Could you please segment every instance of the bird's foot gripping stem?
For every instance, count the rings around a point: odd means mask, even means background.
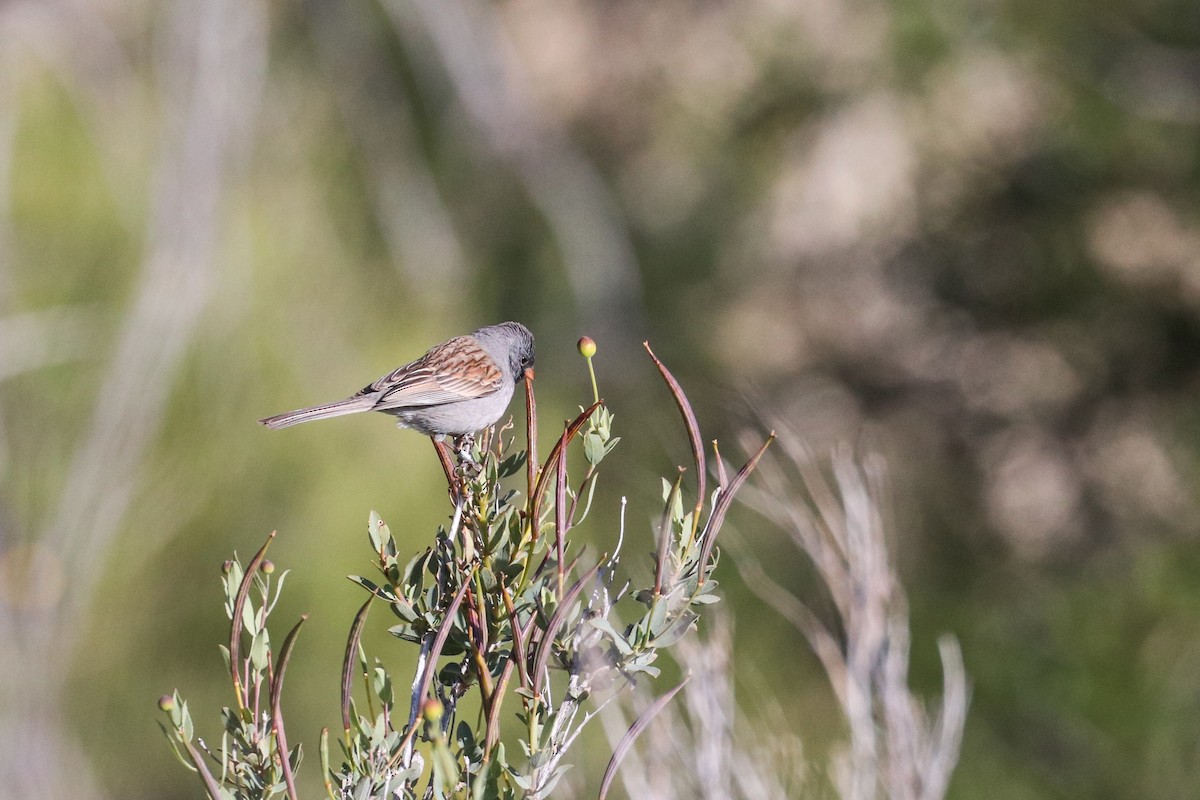
[[[477,465],[473,456],[474,442],[474,438],[472,434],[454,435],[451,440],[456,454],[460,463],[471,465]]]

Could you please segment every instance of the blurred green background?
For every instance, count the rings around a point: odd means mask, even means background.
[[[200,786],[175,763],[157,728],[156,697],[178,686],[211,736],[223,702],[219,565],[234,549],[245,558],[276,528],[273,560],[292,570],[280,618],[313,611],[289,673],[290,735],[309,744],[305,776],[316,787],[315,734],[338,719],[336,681],[346,628],[362,596],[342,576],[368,568],[365,522],[373,507],[417,550],[444,518],[443,487],[428,442],[380,417],[357,417],[275,433],[253,424],[264,415],[343,396],[449,336],[512,317],[537,333],[543,448],[589,390],[574,339],[586,332],[598,339],[600,380],[625,442],[602,481],[596,540],[615,535],[617,498],[629,494],[636,553],[647,552],[656,477],[689,460],[673,407],[638,344],[648,338],[690,391],[705,429],[738,461],[737,433],[786,423],[818,453],[843,440],[883,452],[891,466],[894,548],[911,602],[917,687],[940,686],[935,636],[946,630],[960,639],[974,695],[952,798],[1181,798],[1200,782],[1200,544],[1196,520],[1200,429],[1200,5],[1180,0],[1071,4],[829,0],[308,2],[10,0],[0,6],[0,794],[15,797],[200,797]],[[841,733],[823,675],[800,639],[727,573],[740,662],[753,706],[774,686],[816,762]],[[791,590],[822,606],[801,558],[745,510],[731,522]],[[378,635],[373,650],[400,665],[410,655]]]

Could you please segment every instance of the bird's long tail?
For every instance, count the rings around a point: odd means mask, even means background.
[[[370,410],[375,404],[377,398],[373,396],[354,396],[338,402],[300,409],[259,420],[260,423],[272,429],[278,429],[305,422],[334,417]]]

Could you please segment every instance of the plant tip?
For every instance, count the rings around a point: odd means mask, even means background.
[[[586,358],[591,358],[597,353],[597,346],[594,340],[590,337],[585,335],[579,339],[577,345],[579,353]]]
[[[233,560],[225,560],[222,565],[222,573],[227,575],[231,572],[233,565]]]
[[[267,575],[273,574],[275,570],[275,566],[272,561],[268,560],[264,560],[261,565],[260,568],[263,573]]]
[[[439,722],[443,716],[444,710],[443,704],[437,699],[431,697],[425,701],[423,708],[424,718],[431,723],[435,724]]]
[[[165,712],[169,712],[174,709],[174,699],[172,695],[164,695],[156,702],[160,710]]]

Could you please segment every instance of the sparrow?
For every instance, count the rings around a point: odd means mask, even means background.
[[[412,429],[441,441],[447,436],[463,436],[495,424],[507,409],[518,381],[534,375],[534,341],[532,333],[520,323],[510,321],[482,328],[469,335],[452,338],[434,347],[419,358],[378,379],[344,400],[296,410],[259,420],[266,427],[276,429],[310,421],[366,411],[377,411],[397,416],[399,427]]]

